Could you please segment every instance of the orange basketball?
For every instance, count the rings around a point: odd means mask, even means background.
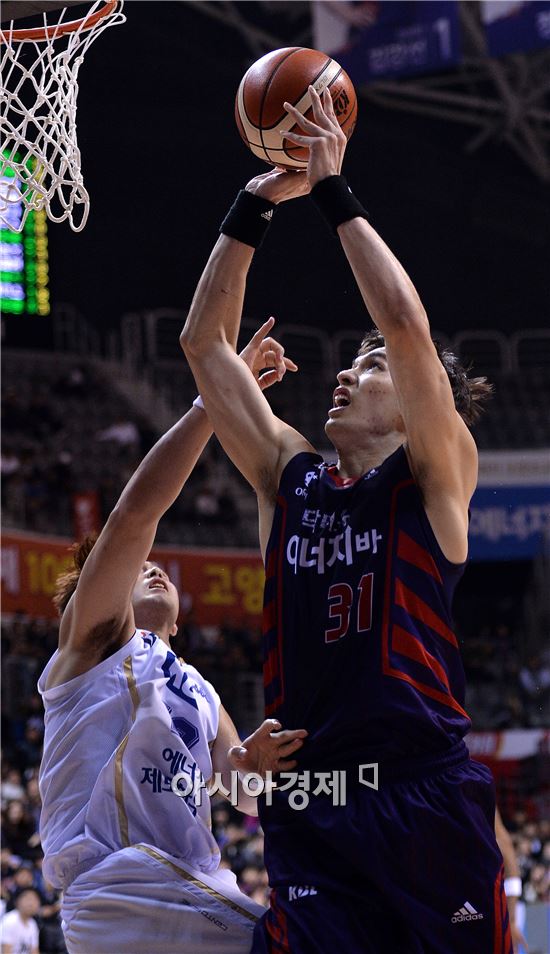
[[[254,154],[268,163],[290,169],[306,168],[309,150],[282,139],[280,130],[302,133],[282,105],[286,101],[292,104],[309,119],[313,119],[308,85],[312,85],[320,94],[326,86],[330,91],[339,124],[349,140],[356,123],[357,113],[357,97],[352,83],[345,71],[330,56],[312,49],[293,47],[276,50],[265,55],[254,63],[243,76],[237,92],[235,104],[235,117],[241,137]]]

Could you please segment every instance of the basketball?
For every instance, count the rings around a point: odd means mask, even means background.
[[[280,131],[296,131],[305,136],[282,105],[286,101],[292,104],[309,119],[313,120],[310,95],[308,89],[311,84],[319,94],[327,87],[330,91],[338,121],[347,138],[351,136],[357,120],[357,97],[351,80],[338,63],[328,55],[316,50],[298,47],[290,47],[270,52],[255,62],[243,76],[237,92],[235,104],[235,119],[242,139],[255,155],[270,164],[290,169],[306,168],[310,150],[282,139]]]

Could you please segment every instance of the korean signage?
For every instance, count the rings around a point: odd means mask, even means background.
[[[262,610],[264,578],[263,566],[257,551],[193,550],[170,548],[154,548],[151,556],[169,575],[183,599],[190,595],[197,622],[202,625],[216,624],[226,620],[237,624],[246,619],[260,622]],[[36,536],[16,532],[3,534],[2,542],[2,606],[4,614],[21,610],[30,615],[51,618],[57,616],[52,601],[57,576],[71,567],[70,541],[62,539]]]
[[[459,62],[461,53],[458,3],[454,0],[415,0],[353,3],[349,2],[330,3],[317,0],[312,6],[315,47],[334,57],[347,72],[355,84],[368,83],[387,78],[442,71],[451,68]]]
[[[471,512],[469,536],[471,558],[475,560],[506,560],[532,558],[542,551],[546,541],[550,541],[550,451],[545,450],[535,451],[480,452],[479,484],[471,503]]]

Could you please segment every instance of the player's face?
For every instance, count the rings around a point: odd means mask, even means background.
[[[342,371],[337,375],[338,385],[333,394],[333,405],[329,411],[325,431],[336,447],[347,436],[360,440],[360,435],[382,438],[394,432],[401,433],[404,429],[396,394],[388,366],[385,348],[379,347],[355,359],[350,369]]]
[[[179,598],[176,588],[164,571],[153,562],[147,560],[143,566],[133,590],[132,602],[137,627],[153,630],[157,627],[166,624],[175,625],[179,610]]]

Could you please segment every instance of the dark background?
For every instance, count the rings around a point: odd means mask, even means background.
[[[89,50],[81,68],[77,121],[85,184],[91,196],[90,218],[84,232],[74,235],[67,224],[49,226],[53,301],[72,303],[94,324],[103,329],[116,325],[124,311],[163,306],[186,308],[217,233],[217,228],[237,190],[265,167],[241,143],[233,118],[234,96],[241,76],[254,59],[240,34],[183,2],[125,2],[126,24],[106,31]],[[506,145],[491,144],[470,158],[461,151],[474,129],[372,106],[360,99],[358,124],[343,165],[348,180],[371,214],[371,220],[410,273],[424,301],[433,327],[449,334],[464,328],[499,328],[505,332],[546,324],[550,294],[550,187],[539,182]],[[344,256],[307,198],[282,206],[252,269],[245,313],[257,319],[272,313],[282,322],[301,322],[326,328],[362,327],[365,313]],[[265,17],[264,24],[291,45],[296,25],[261,9],[260,3],[238,4],[250,17]]]

